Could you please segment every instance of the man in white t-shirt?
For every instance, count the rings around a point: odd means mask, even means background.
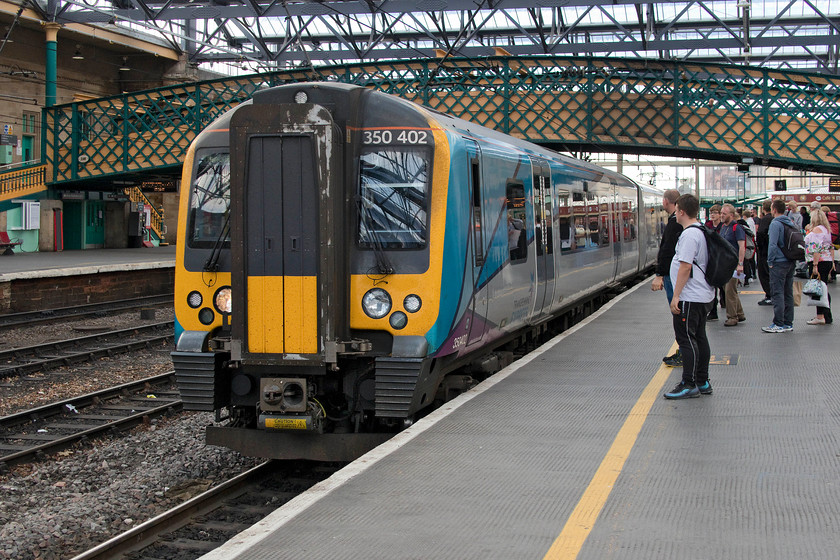
[[[709,365],[711,353],[705,329],[707,315],[714,296],[714,288],[707,283],[704,274],[708,260],[706,238],[697,219],[699,208],[699,200],[691,194],[681,195],[676,204],[676,219],[684,229],[679,238],[669,272],[675,289],[670,303],[676,340],[682,356],[683,370],[682,380],[675,389],[662,395],[668,399],[697,398],[701,394],[712,394],[712,387],[709,381]]]

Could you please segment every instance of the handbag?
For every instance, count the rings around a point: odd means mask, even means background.
[[[810,296],[813,298],[819,299],[822,297],[824,284],[817,278],[812,278],[806,282],[802,288],[802,293]]]
[[[814,297],[810,297],[806,305],[811,306],[829,308],[830,306],[828,298],[828,289],[824,282],[819,282],[822,284],[821,288],[822,290],[820,298]]]

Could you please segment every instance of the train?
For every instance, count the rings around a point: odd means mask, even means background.
[[[594,301],[651,270],[666,219],[661,192],[601,167],[372,89],[340,83],[298,83],[263,89],[207,126],[194,140],[183,163],[175,279],[176,344],[171,356],[185,409],[215,412],[215,423],[207,427],[206,442],[254,456],[282,459],[352,460],[513,360],[515,348],[560,330],[588,310]]]

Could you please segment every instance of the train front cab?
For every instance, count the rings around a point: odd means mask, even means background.
[[[406,110],[405,102],[388,98],[365,103],[370,92],[361,88],[308,86],[299,88],[314,99],[310,103],[293,100],[288,86],[254,96],[254,104],[237,107],[230,118],[230,289],[233,310],[223,324],[184,333],[173,356],[180,386],[198,390],[189,408],[230,412],[229,425],[208,427],[207,443],[233,448],[252,456],[349,460],[387,438],[385,434],[367,433],[373,426],[361,422],[391,422],[396,430],[418,409],[431,403],[436,387],[428,374],[426,333],[437,320],[436,296],[441,275],[440,247],[443,239],[448,163],[435,160],[434,141],[444,133],[432,129],[423,112]],[[385,206],[400,196],[407,229],[396,236],[386,224],[378,233],[360,216],[396,210]],[[395,154],[426,177],[420,181],[395,177],[399,169],[383,167]],[[402,243],[415,220],[417,242],[404,251],[389,250]],[[362,310],[376,307],[379,297],[390,300],[384,314]],[[366,176],[377,188],[358,191]],[[431,182],[444,185],[437,196]],[[403,126],[393,133],[396,115]],[[377,190],[391,193],[378,199]]]

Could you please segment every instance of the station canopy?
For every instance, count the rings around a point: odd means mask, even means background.
[[[364,61],[460,57],[477,58],[505,52],[515,55],[604,56],[726,63],[837,73],[838,45],[840,41],[840,0],[748,0],[647,2],[632,0],[111,0],[11,0],[21,6],[35,10],[45,21],[92,24],[157,37],[185,55],[190,63],[207,70],[232,74]]]

